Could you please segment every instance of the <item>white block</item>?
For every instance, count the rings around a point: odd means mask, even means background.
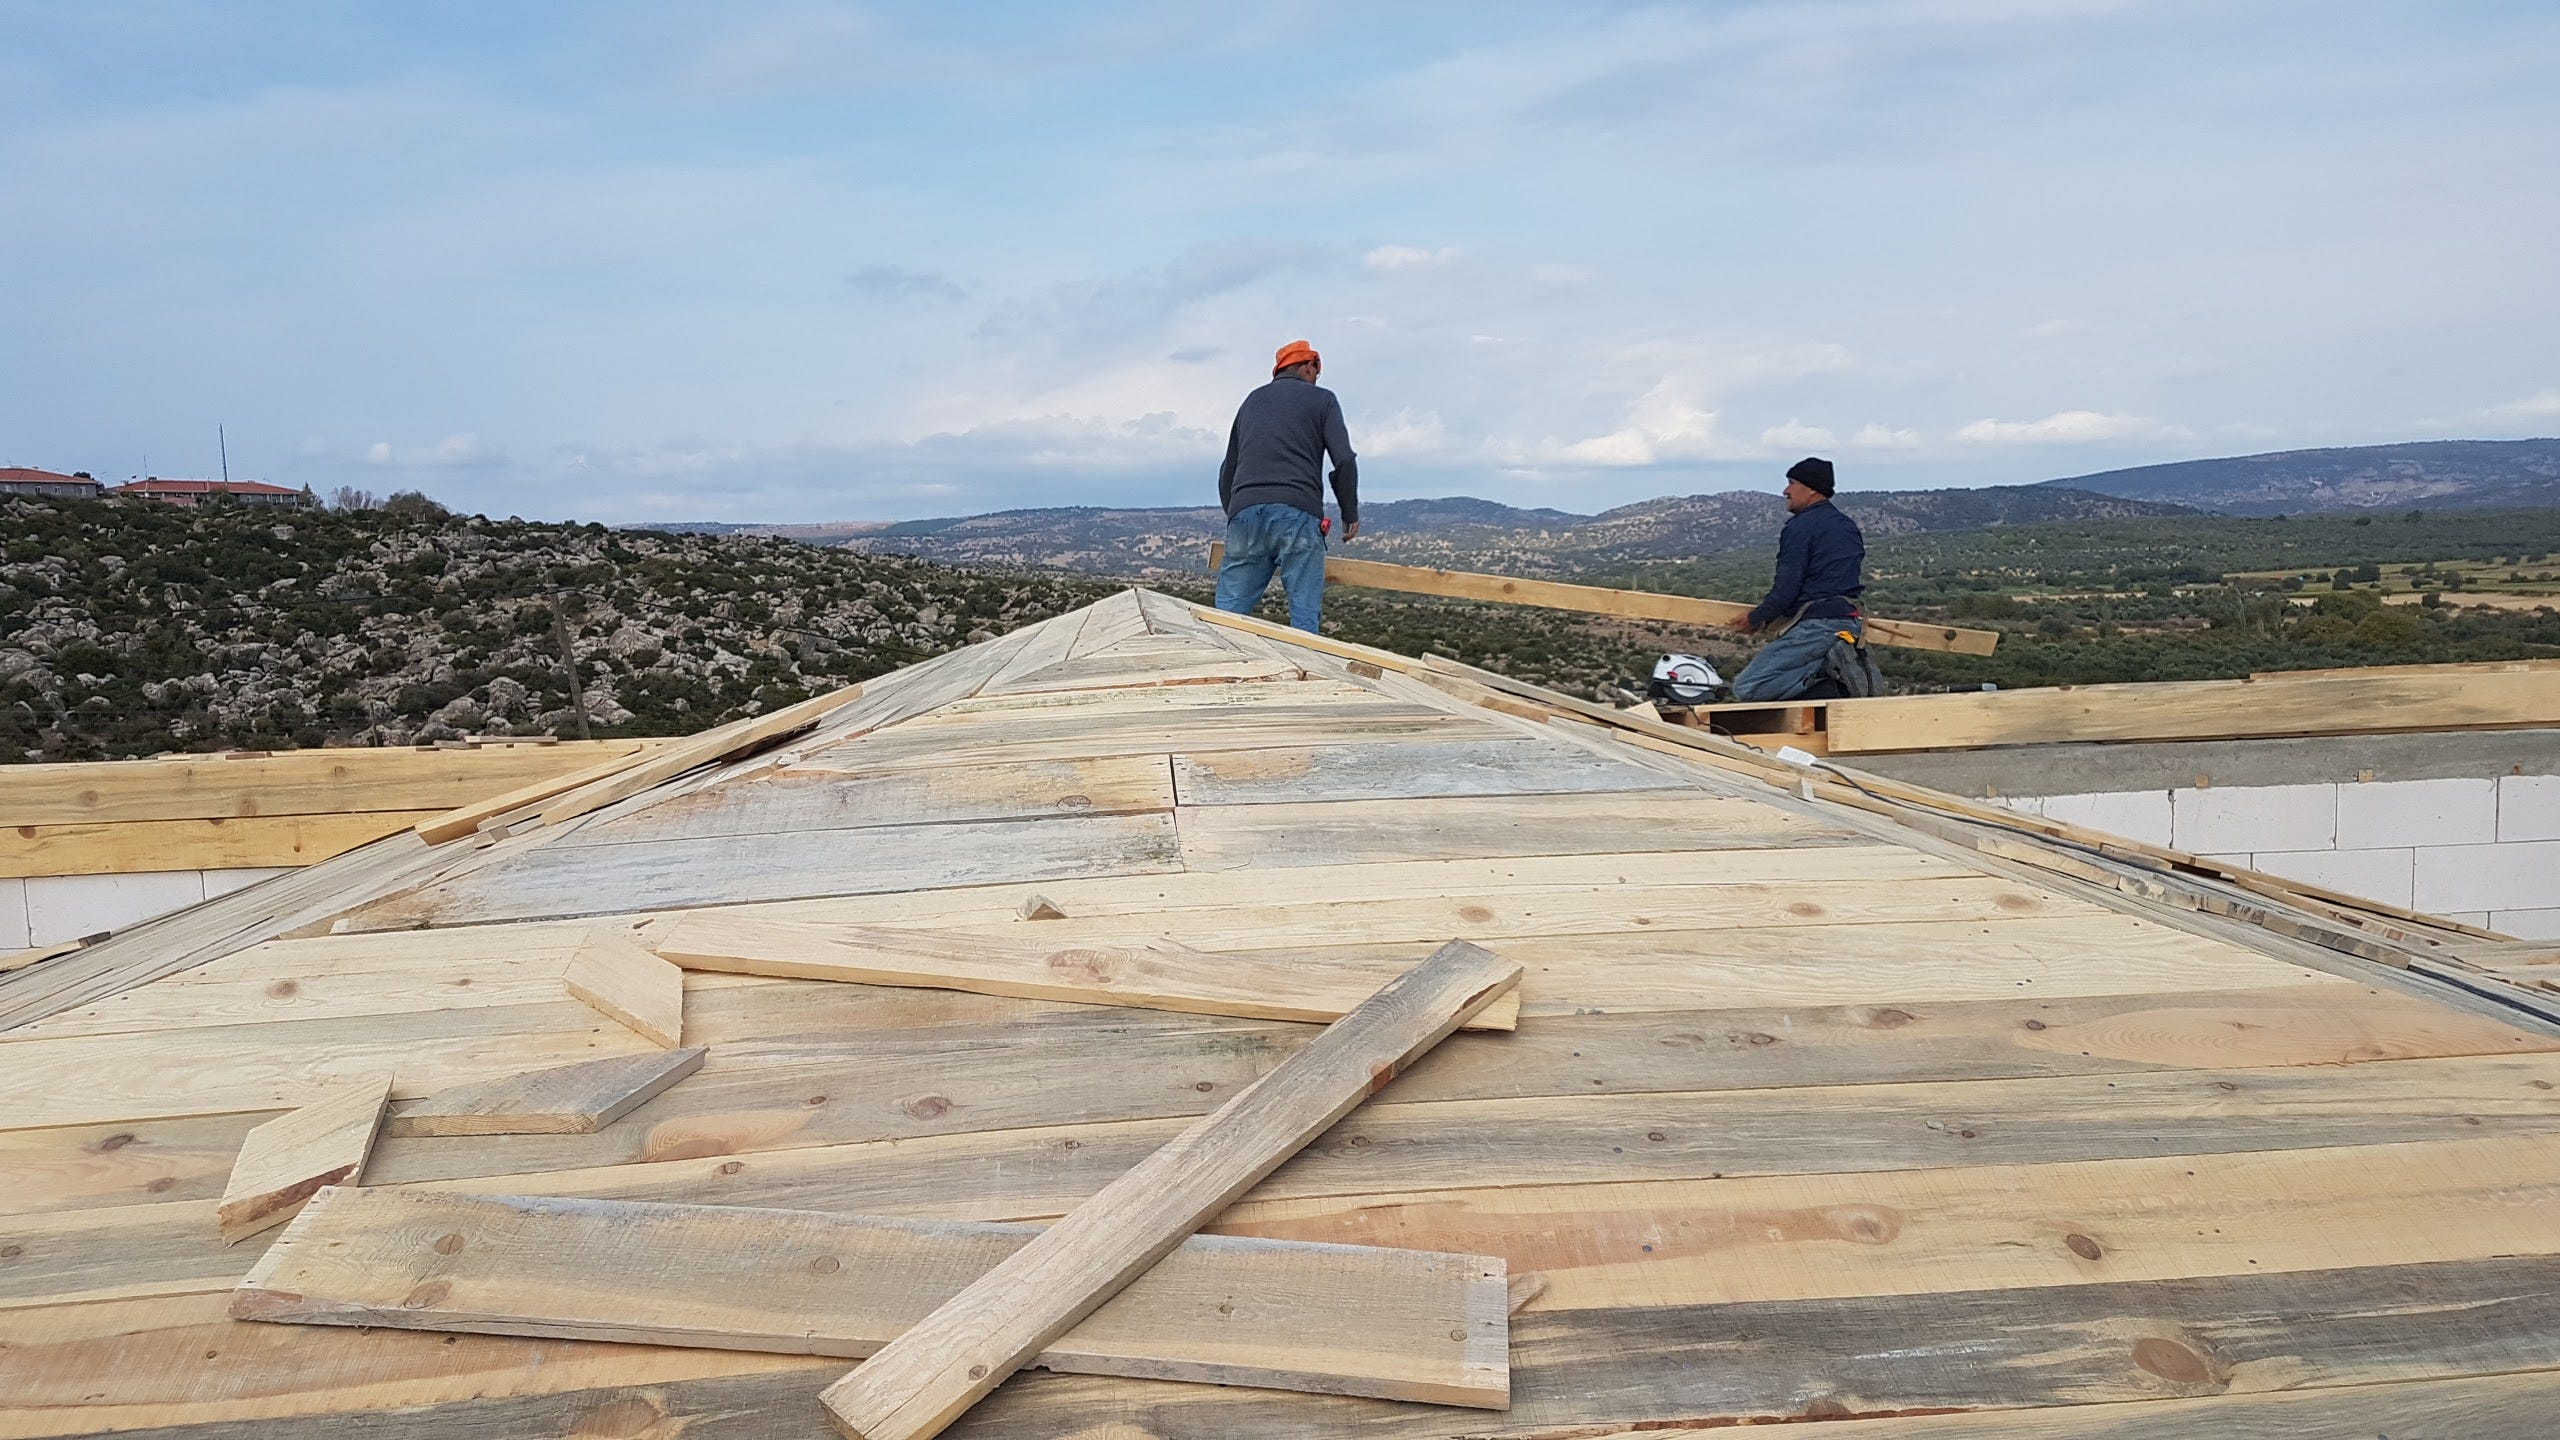
[[[2483,845],[2427,847],[2416,851],[2414,908],[2433,913],[2462,910],[2517,911],[2560,907],[2560,840]]]
[[[2560,907],[2492,912],[2486,927],[2523,940],[2560,940]]]
[[[1990,797],[1989,803],[2019,814],[2040,816],[2045,813],[2046,797],[2032,796],[2004,796]]]
[[[2245,869],[2255,869],[2254,856],[2248,852],[2198,853],[2198,859]]]
[[[2560,839],[2560,775],[2502,776],[2498,781],[2498,814],[2496,838],[2501,842]]]
[[[2498,840],[2498,780],[2483,778],[2443,779],[2342,784],[2337,787],[2336,847],[2341,850],[2434,845],[2483,844]]]
[[[2407,848],[2256,852],[2254,869],[2270,874],[2405,908],[2412,907],[2415,850]]]
[[[2148,844],[2164,846],[2171,844],[2172,818],[2169,794],[2165,789],[2140,791],[2069,794],[2044,797],[2042,813],[2048,819],[2079,825]]]
[[[2336,847],[2337,786],[2333,784],[2179,789],[2171,792],[2174,848],[2191,852],[2296,851],[2332,849]]]
[[[24,882],[30,945],[49,945],[103,931],[115,930],[201,902],[204,896],[200,872],[190,870],[116,875],[30,877]]]
[[[17,878],[0,878],[0,955],[32,946],[27,921],[24,881]]]
[[[206,899],[218,898],[275,876],[291,873],[293,867],[268,867],[205,871],[201,873]]]

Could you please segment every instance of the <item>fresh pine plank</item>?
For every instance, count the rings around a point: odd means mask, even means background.
[[[1179,849],[1170,815],[1158,813],[939,824],[575,847],[538,847],[456,879],[364,908],[349,918],[349,928],[371,930],[611,914],[685,906],[1047,881],[1087,876],[1149,874],[1179,869]]]
[[[196,869],[291,867],[312,864],[405,829],[438,811],[397,810],[325,815],[293,815],[10,826],[0,830],[0,878],[125,873]]]
[[[768,714],[737,722],[655,752],[635,764],[560,795],[548,803],[541,813],[542,823],[556,825],[648,789],[697,766],[715,762],[809,726],[861,696],[863,687],[854,685],[816,696]]]
[[[1174,754],[1176,792],[1185,807],[1335,800],[1404,799],[1459,795],[1512,795],[1688,789],[1685,783],[1646,767],[1604,757],[1576,745],[1540,739],[1506,738],[1477,741],[1392,744],[1337,744],[1240,752]]]
[[[662,1047],[673,1048],[682,1044],[683,977],[678,967],[620,935],[600,928],[572,955],[563,978],[567,990],[573,996]]]
[[[358,1180],[391,1092],[391,1076],[387,1073],[349,1085],[248,1131],[216,1212],[223,1239],[230,1244],[289,1219],[319,1188]]]
[[[1298,703],[1201,704],[1081,708],[1057,707],[973,711],[934,715],[806,753],[796,768],[862,774],[922,767],[1087,759],[1113,756],[1322,745],[1354,733],[1369,745],[1420,740],[1504,739],[1511,736],[1488,722],[1404,702],[1315,698]],[[1188,699],[1239,689],[1261,691],[1271,687],[1259,685],[1166,687],[1151,693]],[[1133,692],[1096,692],[1118,702]]]
[[[324,967],[282,968],[264,965],[225,971],[223,961],[118,994],[92,1005],[41,1019],[0,1036],[0,1047],[28,1039],[175,1030],[271,1021],[355,1018],[381,1014],[534,1003],[559,999],[566,954],[511,953],[509,958],[460,960],[383,969],[339,971]]]
[[[151,761],[13,765],[0,772],[0,811],[11,825],[60,825],[434,809],[459,804],[517,784],[647,749],[657,741],[617,740],[462,750],[398,748],[326,748],[230,758],[211,756]]]
[[[383,1133],[395,1137],[519,1134],[593,1134],[699,1069],[707,1051],[692,1047],[549,1068],[442,1090],[391,1115]]]
[[[335,1189],[317,1198],[234,1292],[231,1313],[242,1320],[479,1332],[859,1358],[872,1354],[1028,1243],[1037,1227],[920,1222],[813,1212]],[[1029,1361],[1039,1368],[1498,1407],[1506,1400],[1507,1296],[1499,1261],[1366,1247],[1192,1237]]]
[[[651,935],[655,952],[690,970],[950,989],[976,993],[1253,1018],[1325,1023],[1339,1019],[1411,967],[1411,961],[1329,963],[1322,955],[1268,961],[1247,953],[1211,954],[1171,945],[1063,948],[1043,941],[1038,930],[998,936],[952,934],[881,927],[842,927],[768,920],[715,910],[694,912]],[[1472,1028],[1506,1030],[1517,1027],[1518,1001],[1514,991],[1471,1019]]]
[[[1146,755],[979,766],[955,766],[863,776],[786,769],[730,781],[583,827],[557,842],[568,847],[654,840],[801,833],[824,830],[1064,815],[1109,814],[1170,810],[1175,805],[1168,763],[1163,756]]]
[[[1020,1366],[1143,1273],[1226,1205],[1364,1100],[1519,978],[1518,968],[1463,942],[1453,942],[1430,960],[1393,982],[1213,1115],[1175,1138],[900,1335],[820,1397],[839,1429],[859,1440],[923,1440],[937,1433]]]

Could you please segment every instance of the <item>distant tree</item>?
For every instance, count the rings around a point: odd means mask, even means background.
[[[379,508],[381,503],[378,497],[368,490],[349,486],[338,486],[331,494],[329,501],[330,508],[341,511],[369,510]]]
[[[384,513],[409,518],[442,519],[450,517],[451,511],[421,491],[406,490],[394,492],[383,501],[380,507]]]

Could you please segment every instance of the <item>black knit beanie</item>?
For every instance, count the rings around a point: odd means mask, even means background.
[[[1831,462],[1817,457],[1806,457],[1785,472],[1787,478],[1829,497],[1835,493],[1834,471]]]

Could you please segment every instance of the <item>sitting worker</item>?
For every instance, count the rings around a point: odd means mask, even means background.
[[[1236,415],[1219,477],[1219,496],[1228,522],[1223,563],[1216,581],[1216,608],[1245,615],[1256,610],[1276,572],[1283,584],[1293,627],[1312,632],[1319,628],[1326,556],[1322,466],[1328,453],[1346,542],[1358,534],[1357,467],[1337,397],[1315,383],[1321,371],[1320,355],[1304,340],[1284,345],[1276,354],[1272,381],[1248,394]]]
[[[1734,679],[1731,692],[1735,701],[1775,701],[1808,698],[1836,698],[1837,686],[1826,677],[1826,660],[1836,639],[1863,639],[1863,625],[1857,599],[1862,592],[1863,537],[1858,525],[1831,503],[1835,485],[1833,466],[1824,459],[1808,457],[1786,471],[1785,503],[1791,515],[1781,532],[1774,585],[1760,605],[1731,622],[1734,629],[1753,634],[1785,621],[1785,626]]]

